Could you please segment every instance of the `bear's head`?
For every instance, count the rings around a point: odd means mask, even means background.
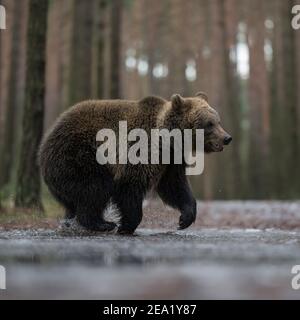
[[[195,97],[187,98],[183,98],[178,94],[174,94],[171,98],[171,112],[173,120],[176,119],[176,126],[182,129],[204,129],[204,150],[206,153],[223,151],[224,145],[228,145],[232,141],[232,137],[220,126],[220,118],[216,110],[213,109],[208,103],[208,99],[205,93],[198,92]]]

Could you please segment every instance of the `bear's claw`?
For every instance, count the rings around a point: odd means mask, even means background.
[[[191,224],[195,222],[195,216],[180,216],[178,230],[180,230],[188,228]]]
[[[119,227],[118,230],[118,234],[123,235],[133,235],[134,231],[135,230],[126,229]]]

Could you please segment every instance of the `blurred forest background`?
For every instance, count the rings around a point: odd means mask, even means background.
[[[233,137],[233,143],[222,153],[207,156],[204,174],[191,179],[195,194],[200,199],[291,199],[300,197],[300,31],[293,30],[291,26],[292,15],[291,8],[297,1],[285,0],[87,0],[0,0],[6,9],[7,29],[0,32],[0,190],[2,199],[14,196],[17,205],[27,207],[38,200],[40,185],[38,169],[35,163],[35,153],[43,131],[51,126],[59,114],[78,101],[93,98],[99,99],[106,98],[138,99],[153,94],[169,99],[174,92],[185,96],[192,96],[199,90],[206,92],[211,105],[219,111],[224,127]]]

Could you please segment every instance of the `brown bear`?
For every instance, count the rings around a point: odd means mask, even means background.
[[[196,219],[196,202],[191,192],[185,172],[186,163],[179,164],[172,162],[168,165],[162,164],[113,164],[101,165],[96,161],[97,144],[96,135],[99,130],[105,128],[111,129],[117,134],[119,121],[127,121],[128,129],[141,128],[147,132],[151,129],[204,129],[204,152],[215,152],[223,150],[223,146],[229,144],[232,139],[223,129],[220,125],[220,119],[217,112],[209,106],[206,95],[200,92],[194,97],[184,98],[177,94],[173,95],[170,102],[158,97],[147,97],[139,101],[115,100],[93,100],[80,102],[62,114],[42,142],[39,154],[39,161],[42,175],[50,191],[54,196],[66,209],[66,218],[76,218],[79,224],[90,230],[97,231],[109,231],[115,228],[117,224],[103,220],[103,212],[110,201],[118,206],[120,217],[119,233],[132,234],[141,222],[142,218],[142,202],[148,190],[155,190],[164,202],[180,211],[179,229],[188,228]]]

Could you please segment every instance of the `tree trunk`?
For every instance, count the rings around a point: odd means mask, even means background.
[[[17,174],[17,179],[15,205],[18,207],[31,208],[36,208],[42,210],[40,173],[37,161],[37,153],[43,131],[44,103],[45,79],[45,58],[48,4],[48,0],[29,0],[29,17],[27,33],[27,42],[26,63],[27,67],[26,76],[25,101],[24,108],[20,159]]]
[[[239,120],[241,116],[239,109],[240,105],[239,104],[240,97],[238,93],[240,92],[238,81],[236,77],[236,64],[230,60],[230,50],[236,46],[236,32],[238,25],[237,13],[235,9],[239,6],[237,0],[221,0],[219,6],[221,20],[220,22],[223,33],[223,60],[224,76],[223,80],[225,89],[223,95],[225,106],[224,110],[220,110],[222,120],[224,127],[234,138],[234,144],[228,149],[224,151],[224,158],[219,160],[218,168],[222,169],[222,163],[227,163],[226,174],[224,176],[225,180],[225,184],[228,191],[224,194],[227,199],[239,198],[242,193],[241,168],[240,161],[240,133]]]
[[[111,0],[111,15],[110,19],[111,24],[110,57],[110,98],[115,99],[121,97],[120,74],[121,62],[121,37],[122,15],[122,11],[123,3],[122,5],[123,0]]]
[[[285,143],[291,143],[291,145],[288,149],[285,145],[284,151],[286,154],[286,171],[285,173],[287,195],[289,197],[298,197],[297,187],[299,187],[299,176],[300,172],[299,167],[299,155],[300,155],[298,147],[299,138],[297,130],[298,121],[297,102],[297,97],[299,93],[297,90],[297,68],[296,43],[296,37],[299,37],[298,32],[291,27],[292,16],[291,11],[294,4],[294,0],[290,0],[280,4],[283,6],[281,10],[282,16],[282,40],[283,50],[284,88],[283,86],[284,94],[284,99],[280,107],[285,109],[284,113],[285,117],[285,124],[282,133],[285,137]]]
[[[73,27],[72,48],[70,53],[71,65],[69,87],[70,85],[69,96],[69,106],[82,100],[90,99],[91,95],[91,90],[92,86],[91,82],[92,78],[92,41],[93,19],[93,1],[79,0],[75,0],[74,4]]]
[[[272,196],[282,198],[298,197],[297,190],[299,190],[299,134],[297,130],[299,116],[297,108],[297,102],[299,95],[297,80],[297,51],[296,47],[297,31],[293,30],[290,25],[291,17],[291,8],[294,1],[284,2],[278,0],[276,3],[274,16],[275,22],[275,31],[273,43],[274,52],[273,57],[271,85],[272,83],[271,137],[272,169]]]
[[[22,55],[23,57],[22,47],[23,43],[22,38],[22,26],[24,29],[26,22],[25,15],[27,2],[23,1],[21,5],[15,1],[10,4],[11,15],[7,16],[12,19],[11,29],[4,31],[8,33],[3,36],[3,42],[5,41],[8,48],[6,52],[3,52],[3,60],[8,61],[8,63],[2,61],[3,65],[3,72],[1,68],[1,78],[3,73],[4,82],[1,81],[1,88],[3,92],[1,95],[0,103],[3,108],[1,111],[3,119],[3,128],[1,134],[3,134],[3,140],[1,144],[0,173],[0,189],[9,183],[14,163],[14,153],[16,152],[17,138],[17,123],[19,111],[18,108],[20,103],[22,104],[23,97],[22,94],[23,88],[22,88],[24,80],[22,76]]]
[[[107,0],[95,0],[94,19],[93,41],[92,64],[92,97],[99,99],[103,99],[105,94],[105,48],[106,36],[105,38],[106,24],[106,18]]]
[[[270,187],[269,182],[269,166],[267,165],[269,157],[269,127],[270,123],[269,116],[269,87],[268,76],[264,52],[265,37],[264,12],[264,4],[259,0],[253,0],[249,6],[249,12],[257,12],[249,17],[249,28],[248,41],[250,57],[249,101],[250,107],[250,149],[251,159],[249,163],[250,194],[257,199],[265,198],[269,196]]]
[[[63,69],[63,50],[64,46],[63,31],[63,27],[66,19],[64,14],[67,1],[53,0],[49,3],[48,16],[47,37],[46,58],[46,81],[45,104],[44,130],[47,130],[53,123],[62,109],[62,103],[63,85],[62,81]]]

